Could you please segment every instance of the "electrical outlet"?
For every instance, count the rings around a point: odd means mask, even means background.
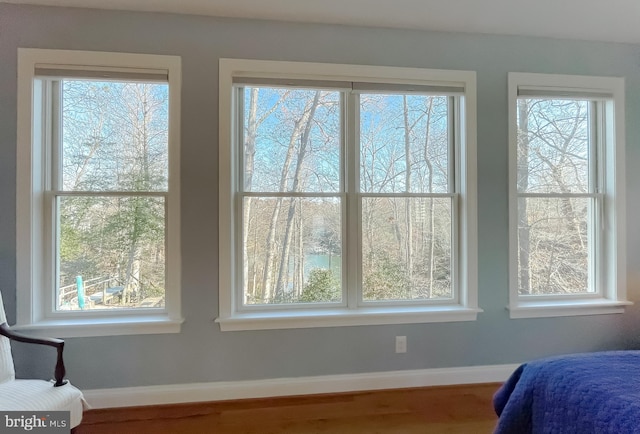
[[[395,345],[395,352],[398,353],[406,353],[407,351],[407,340],[406,336],[396,336]]]

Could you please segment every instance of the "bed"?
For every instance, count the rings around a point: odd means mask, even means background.
[[[640,433],[640,351],[613,351],[554,357],[526,363],[520,366],[494,395],[493,404],[499,420],[494,434],[525,434],[529,433],[562,434],[623,434]]]

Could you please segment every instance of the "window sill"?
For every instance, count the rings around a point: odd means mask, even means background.
[[[362,308],[355,310],[350,309],[302,310],[291,311],[237,313],[230,317],[219,317],[215,321],[220,324],[221,331],[234,331],[302,328],[331,327],[373,325],[469,321],[477,320],[477,315],[482,309],[457,306],[428,306],[430,307]]]
[[[171,319],[165,315],[139,315],[137,316],[130,316],[103,318],[82,318],[42,320],[26,325],[14,325],[11,329],[32,333],[30,334],[52,336],[63,338],[106,336],[152,334],[179,333],[184,319]]]
[[[606,314],[617,314],[624,313],[625,306],[632,305],[632,302],[624,301],[615,301],[607,299],[594,299],[592,300],[572,300],[550,301],[534,301],[520,302],[513,306],[507,307],[510,312],[510,319],[574,316]]]

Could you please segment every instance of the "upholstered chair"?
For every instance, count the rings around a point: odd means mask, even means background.
[[[63,356],[64,340],[48,338],[31,337],[12,331],[7,323],[2,297],[0,292],[0,411],[70,411],[70,427],[73,428],[81,423],[84,404],[83,393],[64,379],[65,371]],[[37,379],[16,379],[14,363],[12,355],[10,340],[55,348],[57,352],[57,357],[54,375],[55,379],[48,381]]]

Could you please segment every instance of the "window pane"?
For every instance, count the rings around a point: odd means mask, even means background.
[[[78,80],[63,80],[62,99],[62,189],[66,191],[166,191],[168,176],[168,84]]]
[[[340,92],[310,89],[245,87],[244,92],[244,151],[243,155],[244,169],[244,190],[257,192],[340,192],[341,137],[340,106]]]
[[[590,223],[589,218],[591,211],[590,202],[596,199],[584,198],[519,198],[518,233],[518,273],[520,295],[538,295],[588,293],[593,286],[589,284],[589,260],[590,240],[588,236],[587,228]]]
[[[362,192],[387,193],[445,193],[450,192],[449,177],[450,150],[448,96],[361,94],[360,99],[360,187]]]
[[[57,310],[164,307],[165,283],[165,198],[155,197],[69,197],[59,197],[59,284]]]
[[[342,250],[341,206],[338,198],[296,198],[292,197],[264,198],[248,198],[244,198],[244,253],[244,301],[246,305],[328,302],[338,302],[342,300],[342,283],[341,272]]]
[[[589,102],[577,100],[518,99],[518,114],[517,118],[518,138],[517,186],[520,193],[589,193]]]
[[[450,198],[393,198],[369,197],[362,200],[362,237],[363,299],[367,301],[453,298],[451,275],[452,235],[452,203]]]

